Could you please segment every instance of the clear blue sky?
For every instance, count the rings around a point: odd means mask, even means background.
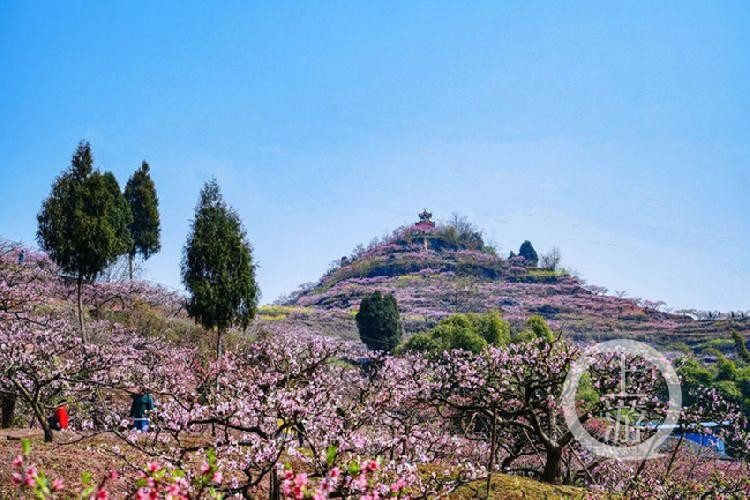
[[[750,310],[750,2],[565,2],[367,2],[4,2],[0,11],[0,235],[33,243],[36,211],[81,138],[91,141],[98,166],[114,172],[122,184],[145,157],[151,163],[163,211],[163,251],[147,263],[149,279],[179,287],[179,258],[201,183],[216,175],[228,202],[239,210],[255,249],[264,302],[320,276],[330,261],[349,252],[356,245],[412,220],[424,206],[443,218],[455,210],[472,218],[506,253],[528,238],[542,251],[558,245],[566,263],[592,282],[682,307]]]

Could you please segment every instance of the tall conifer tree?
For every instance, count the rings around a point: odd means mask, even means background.
[[[144,160],[141,166],[130,178],[127,183],[124,194],[132,214],[132,221],[129,225],[129,230],[132,237],[132,244],[128,252],[128,271],[130,280],[133,280],[133,261],[138,253],[145,260],[160,250],[160,220],[158,208],[158,199],[154,183],[150,176],[150,165]]]
[[[55,180],[49,196],[43,203],[37,218],[38,222],[37,239],[40,246],[60,267],[64,272],[72,274],[76,279],[78,321],[82,334],[85,339],[82,291],[84,281],[91,280],[119,256],[127,252],[131,241],[127,228],[131,215],[114,176],[110,172],[102,173],[94,169],[90,143],[82,141],[78,146],[72,158],[70,167]]]
[[[216,329],[216,350],[217,358],[221,356],[221,341],[223,333],[230,327],[236,325],[246,328],[256,313],[258,292],[255,278],[255,268],[252,257],[252,249],[246,238],[246,234],[236,211],[226,205],[215,180],[211,180],[203,186],[183,254],[181,270],[183,282],[190,294],[187,308],[189,315],[207,329]]]

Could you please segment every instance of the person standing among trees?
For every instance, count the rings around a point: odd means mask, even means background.
[[[152,395],[146,389],[142,388],[135,393],[131,395],[132,402],[131,403],[130,416],[133,421],[132,428],[142,432],[148,432],[150,421],[149,422],[150,413],[155,407]]]

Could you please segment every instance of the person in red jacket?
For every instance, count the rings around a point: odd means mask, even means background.
[[[55,413],[58,423],[60,429],[67,429],[69,420],[69,417],[67,411],[67,404],[63,403],[56,409]]]
[[[48,424],[52,430],[62,430],[67,429],[69,421],[69,417],[67,411],[67,403],[63,403],[57,407],[53,415],[48,418]]]

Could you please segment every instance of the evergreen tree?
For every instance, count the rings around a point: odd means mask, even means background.
[[[141,166],[130,178],[127,183],[124,194],[133,216],[129,228],[133,241],[128,253],[128,271],[130,280],[133,280],[133,261],[138,253],[145,261],[160,250],[160,221],[158,207],[158,200],[154,183],[149,174],[150,166],[145,160]]]
[[[255,279],[255,268],[252,258],[252,249],[246,238],[246,234],[236,211],[226,205],[215,179],[204,184],[191,226],[191,230],[184,248],[181,269],[183,282],[190,294],[187,309],[189,315],[206,328],[216,330],[216,348],[217,358],[221,356],[221,341],[223,333],[230,327],[236,325],[246,328],[255,315],[258,297],[258,291]]]
[[[372,294],[363,298],[356,316],[356,320],[361,340],[367,345],[368,349],[390,352],[398,345],[402,334],[402,327],[396,301],[392,294],[385,295],[377,291]]]
[[[538,262],[538,256],[533,246],[529,240],[525,240],[520,247],[518,255],[524,258],[528,264],[533,267],[536,267]]]
[[[111,173],[101,173],[93,168],[93,158],[89,142],[81,141],[73,155],[70,167],[58,177],[52,187],[50,195],[43,203],[37,218],[38,222],[37,239],[40,246],[60,267],[64,272],[73,274],[76,280],[78,321],[82,334],[85,339],[82,297],[82,287],[84,282],[92,279],[119,256],[127,252],[131,241],[126,227],[131,217],[116,180]]]

